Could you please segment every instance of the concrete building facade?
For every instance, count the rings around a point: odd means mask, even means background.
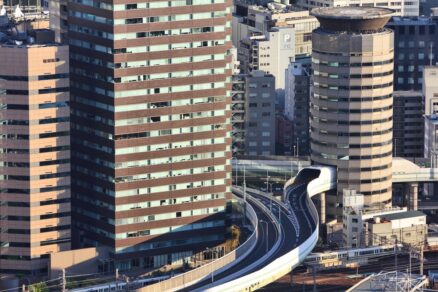
[[[294,28],[282,27],[280,28],[273,28],[264,35],[258,34],[244,39],[240,41],[240,45],[238,49],[238,59],[240,63],[241,72],[247,74],[255,70],[259,70],[275,76],[275,88],[279,96],[282,100],[284,99],[285,77],[285,73],[289,63],[295,60],[294,41]]]
[[[418,91],[422,89],[422,84],[423,80],[422,71],[424,67],[436,63],[438,54],[438,47],[436,43],[438,36],[438,17],[394,17],[388,22],[387,27],[394,31],[394,52],[395,56],[394,61],[394,90],[400,91],[401,90],[406,91],[411,90]]]
[[[49,1],[48,0],[49,16],[50,27],[55,33],[55,40],[60,43],[67,43],[68,21],[68,17],[67,0],[53,0]]]
[[[427,233],[426,214],[419,211],[408,211],[404,212],[387,214],[380,216],[375,216],[367,222],[367,235],[368,245],[374,246],[377,245],[398,243],[415,246],[423,246],[427,239]]]
[[[245,126],[246,104],[246,85],[245,78],[246,74],[234,74],[232,78],[232,106],[231,104],[232,114],[231,120],[232,126],[232,153],[233,157],[237,157],[241,156],[245,154],[245,143],[246,133]]]
[[[295,62],[290,64],[287,70],[286,75],[285,104],[284,114],[287,119],[293,122],[294,126],[293,131],[293,143],[296,149],[296,155],[310,155],[310,142],[309,119],[310,90],[311,86],[310,68],[306,64]]]
[[[71,246],[70,140],[69,73],[68,47],[54,43],[49,30],[37,31],[35,40],[17,39],[13,36],[4,38],[0,43],[0,212],[0,274],[47,275],[48,269],[48,260],[50,253],[69,250]]]
[[[276,96],[275,87],[275,78],[272,74],[267,74],[262,71],[254,71],[245,77],[245,94],[246,98],[245,103],[245,154],[253,156],[258,155],[275,155],[276,122],[275,111],[275,100]]]
[[[344,190],[343,198],[342,231],[342,240],[343,246],[347,248],[362,247],[370,245],[367,230],[367,222],[375,217],[380,217],[392,214],[403,214],[407,212],[407,208],[402,208],[389,206],[381,209],[370,209],[364,206],[364,196],[353,190]]]
[[[310,114],[311,146],[311,158],[314,164],[330,165],[337,167],[337,196],[327,196],[327,214],[340,216],[338,207],[342,204],[343,189],[355,190],[364,196],[364,206],[380,208],[391,205],[392,187],[392,126],[393,104],[393,64],[394,52],[392,31],[383,27],[393,13],[391,9],[355,7],[341,8],[315,9],[311,12],[320,20],[321,26],[313,32],[312,40],[313,44],[312,62],[313,76],[313,92],[311,96]]]
[[[233,44],[238,48],[239,41],[248,37],[253,33],[258,33],[265,34],[274,27],[288,27],[294,29],[294,51],[297,58],[306,57],[310,56],[312,45],[311,37],[313,29],[317,28],[319,24],[315,17],[311,16],[307,10],[299,9],[290,5],[286,5],[278,3],[270,3],[265,6],[249,5],[245,2],[241,1],[236,1],[236,11],[233,16]]]
[[[428,16],[432,14],[433,14],[432,9],[438,7],[438,3],[436,1],[432,0],[420,0],[420,15],[423,15]]]
[[[424,106],[422,93],[417,91],[395,91],[394,94],[393,123],[393,152],[395,157],[424,157]]]
[[[424,152],[425,158],[431,159],[430,160],[431,167],[438,167],[438,119],[435,113],[429,116],[425,116],[425,120],[424,145]]]
[[[276,122],[277,126],[276,131],[276,155],[292,156],[296,156],[296,148],[294,144],[293,134],[294,132],[294,123],[283,115],[276,115]]]
[[[110,246],[116,268],[123,270],[159,267],[167,264],[180,263],[191,255],[223,242],[226,231],[225,208],[230,195],[231,149],[231,54],[231,0],[199,1],[154,1],[146,2],[130,0],[107,2],[78,1],[68,3],[68,36],[71,49],[72,85],[72,151],[75,162],[72,172],[75,228],[74,244],[79,247]]]
[[[424,68],[422,77],[423,81],[422,88],[422,92],[424,99],[424,112],[426,116],[429,116],[438,113],[438,66],[426,66]]]

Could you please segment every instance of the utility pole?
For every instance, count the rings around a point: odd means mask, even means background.
[[[410,283],[412,272],[412,248],[410,245],[409,250],[409,283]]]
[[[313,292],[317,292],[316,285],[316,266],[314,265],[312,265],[312,269],[313,283]]]
[[[396,237],[395,242],[395,271],[398,271],[398,240]]]
[[[296,156],[299,157],[299,144],[298,143],[299,139],[297,137],[296,140],[296,148],[297,152],[296,150],[297,154]]]
[[[423,243],[420,243],[420,275],[423,275],[424,269],[423,271],[424,267],[424,248]]]
[[[62,269],[62,292],[65,292],[66,290],[66,273],[65,269]]]

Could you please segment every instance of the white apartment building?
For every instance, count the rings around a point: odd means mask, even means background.
[[[295,48],[294,44],[295,40],[295,29],[288,27],[274,27],[264,35],[257,35],[241,40],[238,52],[238,60],[240,63],[241,68],[244,73],[249,73],[255,70],[260,70],[275,76],[275,87],[279,94],[284,96],[285,80],[285,74],[289,64],[295,60]]]
[[[298,0],[297,5],[301,7],[306,9],[310,9],[318,7],[334,7],[351,6],[355,7],[359,6],[376,7],[383,7],[393,9],[396,11],[395,15],[402,16],[419,16],[420,12],[420,0]]]
[[[438,116],[437,118],[438,110],[438,66],[426,66],[423,70],[423,84],[422,91],[424,100],[425,114],[425,123],[424,152],[425,158],[429,158],[431,163],[432,167],[437,167],[438,163]]]
[[[390,207],[381,209],[366,209],[364,206],[364,196],[360,194],[357,194],[355,190],[344,190],[343,199],[343,243],[344,247],[358,247],[365,246],[369,243],[366,237],[366,221],[375,217],[391,214],[406,212],[407,208]]]
[[[299,9],[290,5],[285,5],[277,3],[269,3],[268,7],[253,5],[247,7],[248,12],[246,16],[234,14],[232,24],[232,38],[234,46],[238,47],[240,41],[255,33],[266,34],[274,27],[284,27],[293,28],[295,32],[294,37],[295,54],[299,57],[302,56],[310,56],[311,52],[311,36],[312,32],[315,28],[319,27],[319,23],[315,17],[311,16],[307,10]]]
[[[438,66],[427,66],[423,68],[423,83],[422,90],[424,98],[425,114],[427,116],[438,113]]]

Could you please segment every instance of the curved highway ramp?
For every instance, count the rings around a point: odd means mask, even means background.
[[[251,252],[232,266],[228,265],[218,270],[213,269],[209,272],[203,271],[202,276],[195,280],[186,280],[183,274],[178,276],[183,280],[177,285],[171,285],[172,278],[157,284],[145,287],[139,291],[151,291],[253,291],[269,284],[289,273],[309,255],[317,243],[319,228],[319,219],[316,208],[311,198],[336,187],[336,172],[334,168],[313,166],[301,170],[296,177],[288,181],[284,188],[284,202],[279,202],[262,193],[255,191],[248,191],[246,198],[254,213],[252,217],[257,218],[253,225],[257,225]],[[234,188],[233,192],[243,198],[243,191],[239,188]],[[199,270],[205,270],[202,266]]]
[[[313,249],[317,242],[319,229],[319,219],[316,208],[311,199],[311,198],[336,187],[336,172],[334,168],[313,166],[301,170],[297,176],[289,181],[284,188],[284,201],[286,208],[285,212],[279,211],[281,214],[281,225],[286,235],[286,241],[289,242],[289,250],[276,253],[277,257],[261,268],[249,274],[243,275],[235,274],[236,278],[222,283],[221,281],[203,287],[198,291],[253,291],[269,284],[288,273],[302,262]],[[285,222],[291,223],[292,228],[286,227]],[[255,194],[248,193],[254,197]],[[266,200],[264,203],[269,204]]]

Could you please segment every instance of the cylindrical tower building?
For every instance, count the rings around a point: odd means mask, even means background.
[[[320,22],[321,26],[313,32],[313,51],[312,55],[313,77],[313,90],[310,109],[311,119],[311,158],[314,164],[337,166],[338,185],[337,196],[327,196],[327,213],[333,215],[341,215],[342,209],[338,208],[342,203],[342,194],[344,189],[355,190],[364,196],[364,206],[381,208],[391,204],[392,190],[392,150],[393,80],[393,32],[383,27],[394,11],[389,9],[370,7],[338,7],[334,8],[317,8],[311,12]]]

